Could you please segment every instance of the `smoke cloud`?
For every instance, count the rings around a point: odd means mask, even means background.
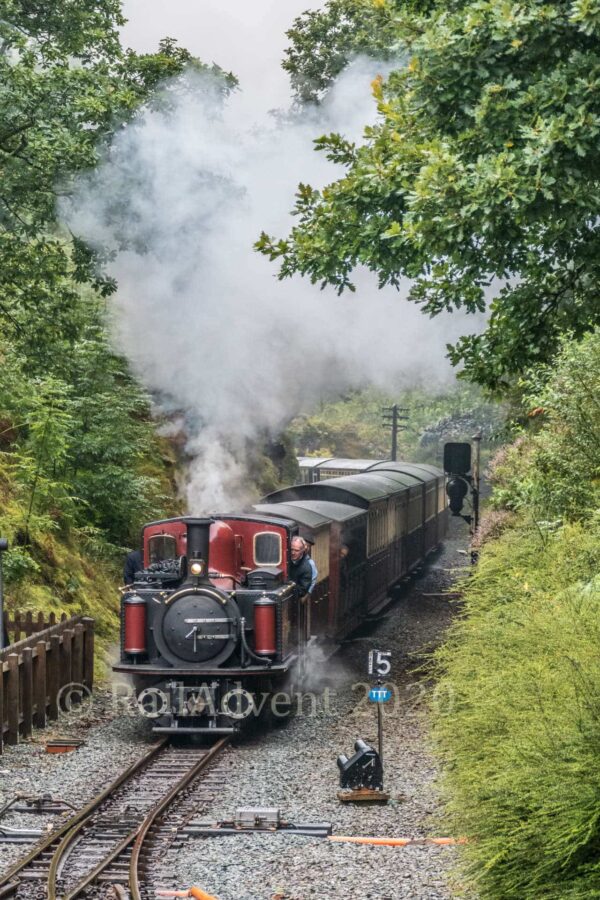
[[[364,125],[376,119],[370,81],[384,69],[370,60],[358,60],[341,76],[323,108],[298,121],[266,114],[260,96],[240,90],[223,105],[211,78],[189,73],[168,89],[169,109],[151,108],[117,135],[102,165],[82,183],[63,212],[72,230],[90,242],[116,250],[110,269],[120,285],[112,312],[114,339],[164,410],[178,410],[185,418],[189,454],[193,457],[186,488],[189,510],[195,514],[214,512],[246,501],[243,457],[247,441],[281,429],[297,412],[334,393],[368,383],[391,389],[418,382],[434,383],[453,378],[444,354],[446,342],[474,327],[459,314],[428,320],[394,289],[379,291],[370,273],[359,272],[357,293],[338,297],[333,290],[321,291],[301,277],[279,283],[274,265],[252,250],[261,230],[285,235],[293,222],[289,212],[299,179],[318,187],[339,176],[341,170],[312,149],[314,137],[336,129],[352,140],[360,140]]]

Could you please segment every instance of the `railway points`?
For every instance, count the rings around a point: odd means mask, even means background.
[[[229,742],[223,736],[208,747],[175,746],[165,736],[83,808],[72,816],[37,845],[0,879],[0,897],[13,897],[17,900],[31,900],[39,897],[48,900],[73,900],[85,896],[99,884],[120,886],[127,900],[146,900],[154,895],[154,885],[148,882],[149,843],[154,849],[161,840],[171,838],[176,831],[172,820],[165,821],[177,803],[176,817],[185,817],[186,792],[193,792],[193,805],[196,810],[202,798],[211,800],[220,782],[211,780],[196,785]]]

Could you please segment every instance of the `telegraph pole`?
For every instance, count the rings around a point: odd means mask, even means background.
[[[480,480],[480,467],[481,451],[482,431],[480,429],[472,438],[475,445],[475,457],[473,469],[472,490],[473,522],[473,533],[476,533],[479,523]]]
[[[410,409],[401,407],[395,404],[390,407],[382,408],[383,416],[384,420],[383,427],[387,428],[391,428],[392,432],[391,461],[397,461],[397,454],[398,432],[401,430],[406,430],[407,426],[398,424],[401,421],[407,421],[409,417],[408,413]]]

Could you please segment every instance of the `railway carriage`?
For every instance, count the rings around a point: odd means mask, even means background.
[[[314,541],[312,552],[319,572],[317,583],[310,598],[307,631],[308,637],[333,641],[341,639],[358,625],[365,616],[365,576],[368,515],[364,508],[330,500],[301,500],[286,502],[275,501],[254,506],[256,512],[269,516],[283,515],[299,523],[300,535]]]
[[[113,670],[131,676],[141,704],[150,710],[157,732],[235,732],[261,705],[260,698],[286,687],[309,641],[336,643],[388,603],[392,586],[416,569],[444,538],[447,522],[444,475],[434,467],[386,461],[323,459],[318,479],[312,470],[304,483],[272,493],[244,515],[218,515],[205,519],[183,517],[150,523],[143,530],[144,569],[137,573],[135,583],[123,590],[121,656]],[[291,539],[298,534],[311,539],[319,576],[311,598],[301,598],[289,577]]]

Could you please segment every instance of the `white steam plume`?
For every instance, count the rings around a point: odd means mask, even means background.
[[[292,222],[289,212],[299,178],[317,187],[340,175],[339,170],[313,149],[313,138],[334,129],[357,141],[365,124],[376,117],[370,84],[382,67],[359,59],[342,75],[323,107],[304,121],[287,122],[258,112],[252,96],[240,91],[221,110],[215,87],[206,78],[190,73],[168,94],[175,107],[168,112],[152,109],[118,135],[100,168],[83,182],[65,214],[71,228],[92,243],[117,247],[125,237],[130,249],[118,251],[110,270],[120,284],[114,307],[114,339],[162,405],[185,412],[192,463],[187,491],[190,510],[198,515],[238,503],[245,470],[240,461],[246,441],[283,427],[299,410],[336,391],[368,383],[386,387],[451,378],[444,345],[465,331],[464,314],[430,320],[392,289],[379,291],[369,273],[359,273],[357,293],[338,297],[333,290],[321,291],[301,277],[279,283],[274,265],[252,250],[260,231],[285,235]]]

